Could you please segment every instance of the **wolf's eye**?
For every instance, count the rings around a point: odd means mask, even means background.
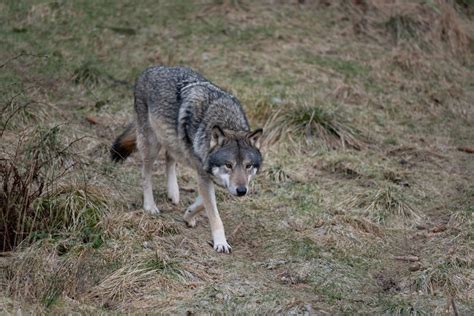
[[[247,170],[249,170],[254,166],[252,164],[248,164],[245,166]]]
[[[229,169],[232,169],[232,164],[230,163],[225,163],[225,167]]]

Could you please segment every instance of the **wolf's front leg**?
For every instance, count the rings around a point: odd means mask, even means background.
[[[218,252],[231,253],[231,246],[228,244],[225,236],[224,227],[217,208],[216,200],[215,195],[214,186],[212,182],[207,175],[202,175],[198,174],[198,185],[199,193],[201,197],[210,223],[213,240],[213,245],[214,249]]]

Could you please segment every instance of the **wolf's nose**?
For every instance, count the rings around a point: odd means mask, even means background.
[[[243,196],[245,195],[247,191],[246,187],[240,186],[242,187],[237,187],[236,190],[238,196]]]

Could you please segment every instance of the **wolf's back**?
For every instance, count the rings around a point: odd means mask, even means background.
[[[153,121],[155,131],[162,137],[162,145],[171,145],[175,139],[181,139],[194,144],[196,136],[203,144],[207,142],[208,135],[204,135],[203,131],[209,131],[213,126],[218,125],[224,129],[248,131],[249,127],[245,114],[238,100],[229,93],[218,87],[201,75],[189,68],[183,67],[170,67],[156,66],[148,68],[137,78],[134,89],[136,122],[128,127],[115,141],[110,151],[112,160],[121,161],[127,158],[136,148],[136,131],[142,132],[151,128],[149,121]]]
[[[147,68],[137,79],[134,88],[135,99],[141,99],[150,105],[162,103],[176,103],[179,92],[182,88],[190,84],[198,82],[209,82],[208,80],[198,73],[191,69],[186,67],[173,67],[156,66]]]
[[[209,82],[206,78],[189,68],[183,67],[171,67],[155,66],[146,69],[136,80],[134,91],[135,103],[135,109],[137,116],[137,120],[138,128],[148,124],[150,113],[153,117],[165,119],[160,123],[174,125],[177,119],[181,102],[181,89],[190,84],[198,82]]]

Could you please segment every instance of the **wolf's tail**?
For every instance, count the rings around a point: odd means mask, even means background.
[[[115,162],[119,162],[124,160],[131,154],[136,150],[136,124],[132,123],[127,126],[126,130],[115,140],[110,150],[111,160]]]

